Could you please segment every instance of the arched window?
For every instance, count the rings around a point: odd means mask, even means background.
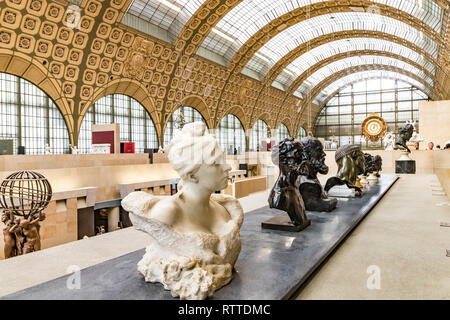
[[[206,122],[202,115],[195,109],[191,107],[187,106],[181,106],[172,113],[166,126],[164,136],[164,146],[166,146],[171,140],[178,129],[175,126],[175,122],[180,113],[182,113],[186,122],[187,123],[201,121],[207,126]],[[208,133],[208,128],[205,132]]]
[[[229,154],[234,154],[234,150],[235,148],[238,154],[245,152],[246,148],[245,132],[241,123],[239,119],[235,115],[229,114],[222,118],[219,127],[219,142],[223,150]]]
[[[134,99],[128,96],[120,94],[112,94],[97,100],[84,117],[79,136],[79,150],[83,153],[89,153],[92,142],[92,136],[91,132],[92,124],[103,124],[120,123],[120,141],[130,141],[135,143],[135,153],[143,153],[145,148],[158,148],[158,140],[156,130],[153,122],[150,116],[143,106]]]
[[[277,136],[278,142],[279,142],[284,139],[290,136],[289,132],[286,126],[282,123],[281,123],[279,127],[277,132]]]
[[[302,127],[301,127],[298,133],[298,140],[300,140],[307,136],[306,130]]]
[[[52,153],[56,154],[69,153],[70,140],[66,124],[60,111],[50,98],[41,90],[33,84],[16,76],[4,73],[0,73],[0,140],[2,140],[2,154],[17,154],[18,146],[24,146],[26,154],[45,154],[45,145],[49,144]]]
[[[258,120],[253,127],[251,132],[250,141],[250,151],[256,151],[259,149],[256,147],[260,146],[261,140],[268,137],[268,127],[266,123],[262,120]]]
[[[361,125],[365,118],[372,113],[376,113],[384,119],[388,126],[388,131],[393,132],[398,132],[399,127],[409,120],[419,121],[418,106],[420,101],[427,101],[428,97],[425,93],[410,84],[397,79],[381,78],[368,79],[356,82],[341,89],[325,106],[318,117],[315,128],[315,136],[323,138],[328,141],[336,141],[340,145],[351,144],[358,144],[365,148],[373,149],[382,148],[382,141],[374,142],[367,141],[361,135]],[[416,122],[416,131],[420,129]]]

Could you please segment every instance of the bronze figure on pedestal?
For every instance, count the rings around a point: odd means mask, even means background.
[[[286,223],[283,219],[277,219],[273,217],[274,221],[268,221],[263,223],[262,227],[265,228],[290,231],[300,231],[305,228],[310,224],[310,220],[306,216],[304,203],[301,195],[296,185],[297,178],[301,175],[308,175],[307,165],[303,158],[303,146],[299,141],[295,141],[291,136],[283,140],[277,145],[272,148],[272,159],[273,163],[279,166],[280,170],[279,176],[271,192],[268,200],[270,208],[274,208],[284,211],[289,215],[290,221]]]
[[[348,188],[355,190],[355,194],[358,196],[362,195],[362,189],[356,185],[357,181],[358,175],[365,173],[364,155],[359,145],[351,145],[345,145],[338,148],[335,155],[335,159],[338,166],[338,171],[335,177],[328,178],[325,188],[326,193],[333,187],[337,185],[347,185]]]
[[[303,147],[303,160],[306,161],[308,171],[308,175],[302,175],[298,178],[297,183],[307,211],[324,211],[329,212],[335,209],[337,204],[337,199],[328,199],[327,195],[323,192],[323,189],[317,177],[318,173],[325,175],[328,173],[329,169],[325,162],[326,153],[323,150],[323,146],[319,139],[312,137],[306,137],[301,140]]]

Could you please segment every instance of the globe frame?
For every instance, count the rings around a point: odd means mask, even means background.
[[[15,215],[27,218],[31,215],[37,214],[44,210],[48,205],[52,197],[52,189],[48,180],[42,175],[36,172],[26,170],[28,171],[21,171],[11,174],[3,180],[0,186],[0,206],[6,211],[10,211]]]

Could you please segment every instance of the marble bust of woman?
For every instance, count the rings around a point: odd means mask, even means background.
[[[130,218],[136,228],[144,231],[151,235],[152,241],[146,249],[146,253],[138,264],[138,271],[144,275],[146,282],[161,282],[166,289],[171,291],[172,296],[178,296],[182,299],[205,299],[217,290],[231,281],[233,267],[241,250],[240,229],[243,222],[243,209],[234,197],[213,193],[227,187],[230,166],[225,163],[224,154],[213,134],[205,134],[205,125],[201,122],[193,122],[185,125],[165,149],[171,164],[180,176],[179,191],[173,196],[156,196],[143,192],[133,192],[122,200],[122,207],[130,213]]]

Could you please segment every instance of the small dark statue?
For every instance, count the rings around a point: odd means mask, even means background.
[[[328,173],[329,169],[325,162],[326,153],[323,150],[323,145],[317,138],[311,137],[306,137],[301,140],[303,147],[303,158],[306,162],[308,170],[308,175],[301,175],[297,181],[301,195],[305,204],[306,210],[323,212],[322,211],[330,212],[335,209],[337,204],[337,199],[328,199],[317,177],[318,173],[325,175]]]
[[[338,172],[336,176],[328,179],[325,188],[326,193],[333,187],[337,185],[347,185],[348,188],[354,189],[357,196],[363,195],[361,189],[355,185],[358,175],[363,174],[365,171],[364,155],[359,145],[353,145],[345,145],[338,148],[335,155],[335,159],[338,166]]]
[[[304,203],[301,195],[298,189],[295,185],[297,178],[301,175],[308,175],[306,162],[303,161],[303,146],[299,141],[295,141],[292,137],[288,137],[272,148],[272,162],[280,167],[280,174],[271,192],[268,200],[270,208],[278,209],[287,212],[293,225],[298,228],[294,231],[299,231],[305,228],[310,224],[310,220],[306,216]],[[263,229],[265,227],[263,222]]]
[[[365,171],[363,175],[368,176],[372,173],[376,172],[376,177],[381,177],[379,173],[382,169],[382,159],[379,155],[373,156],[367,153],[364,153]]]
[[[413,134],[414,130],[414,126],[412,124],[408,123],[400,127],[399,134],[396,140],[394,150],[399,150],[397,149],[408,151],[408,153],[411,153],[411,151],[406,144],[411,138]]]

